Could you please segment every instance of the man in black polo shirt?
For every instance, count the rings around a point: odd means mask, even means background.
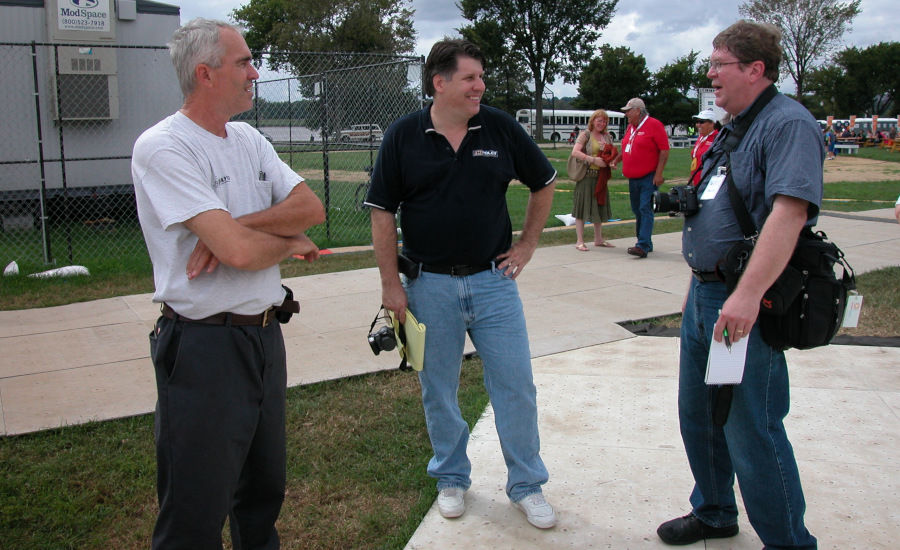
[[[482,54],[474,44],[461,40],[444,40],[434,45],[425,64],[425,91],[435,99],[429,107],[398,120],[385,134],[375,167],[366,203],[371,209],[374,248],[381,276],[383,306],[404,321],[407,307],[427,328],[424,369],[419,373],[427,424],[434,454],[428,465],[428,474],[437,479],[438,507],[443,517],[458,517],[465,512],[464,494],[471,484],[471,465],[466,453],[469,431],[458,407],[457,392],[466,332],[483,360],[486,385],[495,414],[497,430],[508,471],[506,494],[536,528],[555,527],[556,515],[543,496],[541,487],[549,478],[540,456],[536,400],[524,314],[515,279],[532,257],[552,203],[556,173],[536,144],[513,118],[496,109],[479,105],[484,90]],[[523,182],[531,191],[521,238],[514,243],[505,194],[512,178]],[[402,205],[403,253],[418,265],[401,280],[398,268],[395,214]]]

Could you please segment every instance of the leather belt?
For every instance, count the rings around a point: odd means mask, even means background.
[[[693,276],[697,279],[702,282],[722,282],[718,275],[715,271],[707,272],[692,270]]]
[[[459,265],[446,267],[423,264],[421,267],[422,271],[426,272],[449,275],[456,277],[464,277],[492,269],[493,264],[489,263],[488,264],[476,265]]]
[[[163,316],[170,319],[191,323],[219,325],[250,326],[248,325],[264,327],[271,323],[274,318],[274,306],[259,314],[253,315],[245,315],[232,313],[228,312],[218,313],[202,319],[191,319],[180,315],[176,312],[167,304],[163,303],[160,308]]]

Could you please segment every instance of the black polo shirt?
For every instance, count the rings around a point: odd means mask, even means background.
[[[486,264],[509,249],[512,243],[512,228],[506,202],[506,192],[512,178],[521,181],[533,192],[544,188],[555,180],[557,173],[534,141],[512,117],[497,109],[482,105],[479,114],[470,119],[468,132],[456,153],[445,137],[434,130],[429,107],[399,119],[385,133],[372,176],[372,181],[365,205],[396,213],[402,206],[400,218],[403,242],[402,252],[415,261],[438,266]]]

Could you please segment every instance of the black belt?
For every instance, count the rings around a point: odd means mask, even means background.
[[[259,314],[253,315],[245,315],[226,312],[218,313],[202,319],[192,319],[182,316],[176,312],[167,304],[163,303],[160,308],[163,316],[170,319],[191,323],[197,323],[204,324],[245,326],[249,325],[266,327],[275,317],[275,310],[274,306]]]
[[[476,265],[458,265],[446,267],[423,264],[421,266],[421,270],[426,272],[449,275],[456,277],[464,277],[492,269],[493,264],[489,263],[488,264]]]
[[[693,276],[697,279],[702,282],[722,282],[718,275],[715,271],[708,272],[704,272],[696,270],[692,270]]]

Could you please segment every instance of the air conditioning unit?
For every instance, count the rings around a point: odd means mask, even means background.
[[[58,80],[53,81],[54,98],[58,91],[59,101],[54,101],[54,111],[55,119],[63,121],[81,121],[118,119],[119,115],[117,64],[116,52],[115,48],[67,46],[59,46],[57,50],[59,71]]]

